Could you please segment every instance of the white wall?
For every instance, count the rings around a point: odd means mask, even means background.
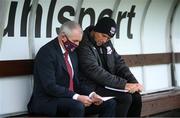
[[[20,76],[16,77],[11,77],[1,78],[1,82],[0,80],[1,86],[1,100],[0,102],[1,110],[0,114],[12,113],[21,111],[25,111],[27,109],[26,106],[26,105],[29,100],[31,94],[32,86],[31,76],[23,76],[19,77]]]
[[[144,23],[143,28],[142,39],[142,53],[146,54],[149,53],[165,53],[170,52],[170,30],[168,30],[170,27],[170,21],[173,9],[175,5],[175,1],[169,0],[152,0],[148,9],[147,12]],[[166,88],[171,87],[171,82],[170,69],[170,65],[165,64],[163,65],[149,66],[145,66],[143,69],[145,90],[148,91],[162,89]]]
[[[174,15],[172,25],[172,40],[173,50],[175,53],[179,53],[180,51],[180,21],[179,23],[180,19],[180,0],[179,2]],[[175,76],[177,81],[177,85],[180,86],[180,64],[175,64]]]

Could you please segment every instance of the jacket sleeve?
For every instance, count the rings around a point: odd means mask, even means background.
[[[115,61],[115,67],[116,75],[120,76],[121,77],[122,77],[127,80],[128,83],[138,83],[136,79],[132,73],[131,72],[129,68],[126,64],[124,60],[115,50],[114,48],[114,52],[112,53],[114,53]]]
[[[36,57],[35,65],[35,69],[34,76],[36,76],[35,79],[38,79],[46,94],[51,95],[49,96],[60,97],[72,97],[75,93],[71,91],[67,90],[69,89],[56,83],[56,79],[55,75],[56,69],[55,71],[57,64],[56,66],[57,61],[53,51],[51,50],[41,50]]]
[[[89,96],[90,93],[94,91],[91,91],[91,90],[88,86],[81,82],[80,83],[78,79],[78,87],[76,88],[76,92],[81,95],[85,95]]]
[[[94,55],[93,50],[93,48],[87,45],[80,45],[78,48],[77,53],[78,51],[78,56],[80,69],[81,71],[87,78],[92,80],[103,86],[107,86],[117,88],[124,89],[125,85],[127,81],[127,80],[124,79],[118,76],[114,75],[110,73],[100,66],[99,67],[98,61],[96,55]]]
[[[90,88],[82,82],[80,81],[79,80],[80,75],[79,71],[78,67],[79,69],[78,64],[78,62],[77,55],[78,54],[74,53],[75,56],[74,57],[76,61],[75,63],[77,64],[76,67],[78,69],[74,70],[74,77],[75,75],[74,81],[75,79],[77,86],[76,84],[75,91],[79,94],[83,95],[87,95],[87,96],[92,92]]]

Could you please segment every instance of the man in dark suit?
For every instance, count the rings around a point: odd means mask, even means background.
[[[81,117],[85,114],[99,114],[99,116],[110,117],[114,116],[116,103],[113,99],[103,102],[100,96],[83,85],[79,83],[78,79],[78,72],[77,57],[74,49],[78,46],[80,41],[81,41],[83,32],[80,26],[76,23],[72,21],[68,21],[61,26],[60,31],[58,37],[48,43],[42,47],[39,51],[36,56],[34,67],[34,87],[33,91],[32,96],[28,105],[28,111],[33,114],[37,114],[51,116],[62,116]]]
[[[77,50],[80,70],[82,77],[80,77],[80,80],[91,88],[91,90],[102,96],[115,96],[116,98],[115,97],[117,104],[116,112],[116,116],[127,117],[125,116],[130,116],[139,117],[141,113],[141,105],[142,107],[141,95],[138,93],[142,91],[142,85],[138,83],[138,82],[129,69],[122,58],[116,51],[113,46],[110,40],[115,34],[116,32],[116,24],[114,20],[108,17],[104,17],[97,22],[96,26],[88,26],[84,32],[83,38]],[[118,89],[124,89],[128,91],[129,92],[121,92],[113,91],[106,88],[110,87]]]

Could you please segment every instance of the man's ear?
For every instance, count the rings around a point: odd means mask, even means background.
[[[66,42],[67,38],[66,40],[65,34],[61,34],[59,37],[62,41]]]

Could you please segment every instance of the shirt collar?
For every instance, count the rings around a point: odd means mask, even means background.
[[[64,49],[61,43],[60,42],[60,47],[62,51],[63,55],[64,54],[66,50]]]

